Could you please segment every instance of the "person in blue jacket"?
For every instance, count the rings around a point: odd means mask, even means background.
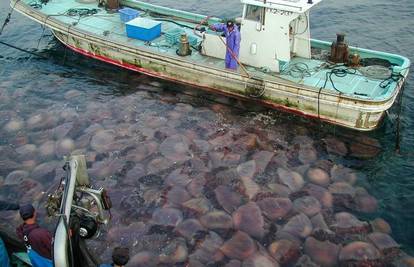
[[[11,266],[10,263],[7,250],[3,241],[0,236],[0,266],[5,267],[9,267]]]
[[[112,254],[112,259],[113,263],[111,264],[102,264],[98,267],[123,267],[128,263],[129,259],[129,249],[125,247],[115,247]]]
[[[0,238],[0,266],[3,267],[9,267],[11,266],[10,263],[7,250],[5,245],[1,237]],[[11,203],[3,201],[0,200],[0,211],[5,210],[17,210],[19,209],[19,205],[14,203]]]
[[[241,36],[238,28],[233,21],[227,21],[227,24],[221,23],[210,25],[210,29],[216,31],[220,32],[224,32],[226,39],[226,43],[227,47],[226,51],[225,64],[226,68],[234,70],[237,70],[238,66],[238,59],[240,47]]]

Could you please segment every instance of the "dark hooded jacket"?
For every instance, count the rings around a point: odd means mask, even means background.
[[[37,224],[21,224],[16,230],[17,236],[23,241],[24,241],[23,237],[25,233],[28,237],[29,246],[39,254],[45,258],[52,259],[51,252],[52,240],[52,236],[49,231],[41,227]]]

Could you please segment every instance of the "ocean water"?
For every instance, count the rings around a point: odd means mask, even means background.
[[[194,152],[192,166],[207,180],[205,186],[222,172],[234,169],[260,150],[272,151],[275,157],[264,172],[254,179],[261,186],[275,178],[277,167],[283,166],[298,172],[315,165],[344,166],[358,174],[357,185],[366,189],[378,202],[378,210],[372,213],[353,212],[359,219],[368,221],[377,218],[384,218],[392,228],[392,236],[408,254],[414,255],[414,113],[413,71],[409,75],[403,95],[400,113],[398,105],[393,107],[381,128],[371,133],[358,133],[290,115],[257,107],[251,104],[205,93],[195,93],[191,88],[161,81],[114,67],[77,55],[66,49],[54,39],[50,31],[15,12],[0,39],[13,45],[39,53],[46,58],[40,58],[0,45],[0,144],[1,148],[0,199],[10,200],[19,196],[21,201],[33,201],[41,205],[45,198],[43,193],[56,184],[62,172],[52,170],[63,164],[62,156],[74,149],[87,154],[89,170],[96,184],[113,189],[115,208],[114,223],[120,223],[124,228],[111,228],[92,244],[103,257],[109,258],[111,246],[124,237],[127,245],[136,244],[124,234],[134,228],[143,229],[136,224],[152,214],[148,206],[136,213],[136,202],[152,192],[156,195],[164,189],[156,190],[141,180],[137,188],[137,178],[154,174],[153,179],[174,179],[172,173],[178,170],[190,177],[194,174],[185,172],[189,154]],[[344,1],[324,0],[311,13],[311,32],[312,38],[333,41],[337,32],[344,32],[349,45],[400,54],[414,60],[414,2],[410,0],[393,1],[379,0],[354,0]],[[149,2],[194,12],[228,18],[238,16],[242,10],[239,1],[185,1],[159,0]],[[231,157],[221,163],[215,162],[213,152],[221,153],[229,141],[219,136],[231,136]],[[247,140],[241,138],[246,132],[257,136],[262,143],[254,148],[245,148]],[[346,146],[345,154],[329,150],[326,140],[332,139]],[[0,23],[5,19],[9,9],[7,1],[0,1]],[[15,170],[23,171],[15,175],[22,179],[19,183],[7,180],[8,175]],[[400,152],[396,151],[398,113],[400,121],[399,136]],[[9,212],[5,216],[8,222],[17,223],[16,215]],[[182,201],[171,192],[170,197],[175,204]],[[176,152],[172,143],[181,143],[180,153]],[[177,157],[178,165],[166,159],[170,157]],[[310,143],[311,147],[305,147],[303,143]],[[191,147],[196,146],[197,154]]]

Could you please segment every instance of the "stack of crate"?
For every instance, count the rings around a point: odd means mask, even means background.
[[[199,41],[197,37],[193,35],[189,35],[188,37],[189,43],[191,46],[196,46],[198,42]]]
[[[164,36],[168,44],[169,43],[170,45],[174,45],[178,43],[180,38],[181,34],[184,33],[184,30],[180,28],[174,28],[165,32]]]
[[[128,8],[127,7],[119,10],[120,18],[123,23],[126,23],[139,16],[139,11],[135,10],[136,9]]]

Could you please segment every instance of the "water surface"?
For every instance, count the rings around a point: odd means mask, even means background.
[[[277,156],[286,157],[286,163],[279,158],[273,159],[266,170],[255,178],[255,182],[262,186],[275,179],[279,163],[296,172],[323,160],[350,168],[358,174],[358,185],[363,187],[378,200],[378,211],[373,213],[354,212],[362,220],[371,220],[378,217],[385,219],[392,226],[392,236],[407,253],[414,254],[414,152],[413,87],[413,75],[410,74],[403,96],[400,117],[400,153],[395,153],[398,107],[394,107],[380,129],[372,133],[362,134],[277,112],[262,109],[251,104],[195,91],[191,88],[164,82],[81,57],[67,50],[53,38],[50,31],[15,12],[0,40],[40,53],[48,59],[43,59],[2,46],[0,52],[0,139],[2,167],[0,183],[14,170],[25,170],[30,178],[24,185],[2,185],[0,197],[8,200],[18,197],[22,200],[43,203],[44,195],[38,193],[46,191],[58,181],[61,172],[54,173],[50,180],[50,168],[62,166],[62,155],[73,149],[88,155],[90,174],[98,184],[113,189],[116,211],[113,225],[120,222],[128,230],[111,228],[100,239],[107,242],[108,248],[101,248],[98,242],[94,244],[104,257],[108,257],[111,247],[135,227],[142,230],[137,223],[151,219],[152,210],[144,205],[142,209],[136,209],[143,192],[159,192],[138,178],[153,174],[163,180],[176,171],[191,177],[203,174],[204,179],[214,176],[213,182],[227,170],[231,170],[251,159],[259,151],[270,151]],[[333,41],[337,32],[345,32],[349,45],[400,54],[413,59],[414,36],[413,1],[360,0],[342,1],[324,0],[311,15],[312,37],[318,39]],[[165,0],[150,2],[195,12],[227,18],[239,15],[241,6],[237,1],[179,1]],[[226,140],[216,139],[231,134],[230,158],[223,163],[214,162],[212,152],[226,153]],[[342,156],[327,150],[326,141],[330,137],[347,146],[347,154]],[[246,134],[256,135],[260,143],[246,149]],[[169,139],[184,145],[182,154],[171,150]],[[0,3],[0,18],[5,18],[9,10],[7,0]],[[305,143],[311,144],[311,152],[298,156]],[[14,214],[6,213],[10,222],[17,223],[18,219]],[[14,130],[8,130],[7,125],[12,121],[16,122]],[[24,188],[34,191],[15,192]],[[107,135],[95,137],[99,131]],[[194,172],[188,172],[189,166]]]

